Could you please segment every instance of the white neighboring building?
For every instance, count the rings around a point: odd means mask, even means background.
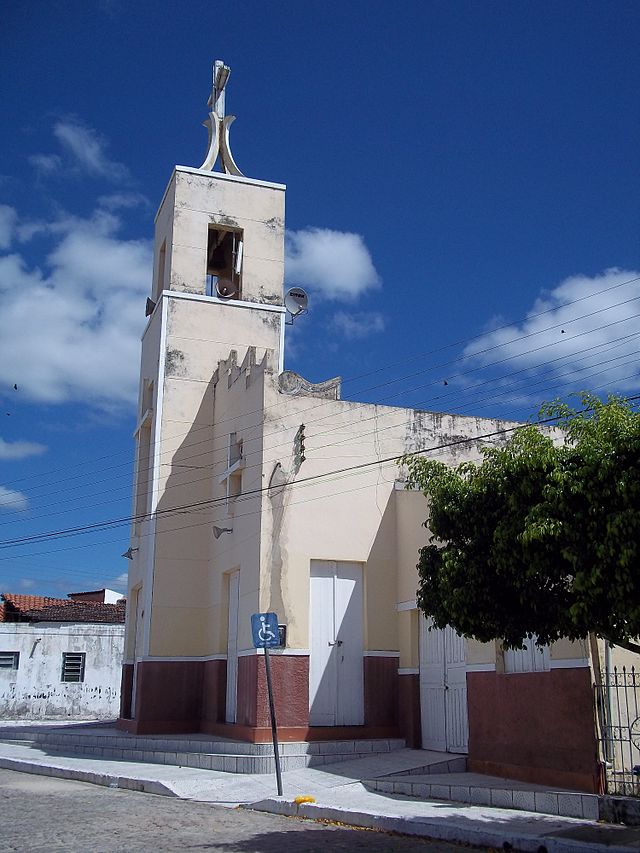
[[[0,598],[0,719],[110,718],[118,716],[124,639],[125,603],[119,594],[108,589],[94,592],[74,594],[67,599],[53,599],[39,596],[3,594]]]

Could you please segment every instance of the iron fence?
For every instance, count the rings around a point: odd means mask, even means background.
[[[640,797],[640,672],[633,667],[629,669],[616,667],[603,675],[601,683],[595,683],[595,695],[601,758],[605,771],[606,793]]]

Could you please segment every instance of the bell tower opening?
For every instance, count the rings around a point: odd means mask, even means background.
[[[239,230],[224,230],[214,227],[210,227],[208,233],[206,284],[206,295],[227,299],[239,300],[241,297],[243,246],[243,233]]]

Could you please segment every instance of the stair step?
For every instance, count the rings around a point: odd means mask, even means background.
[[[389,794],[396,794],[423,799],[438,799],[475,805],[480,805],[596,820],[599,815],[598,796],[569,790],[550,790],[546,787],[491,777],[481,777],[476,774],[459,773],[456,778],[442,776],[430,778],[429,774],[414,777],[398,774],[364,782],[367,788]]]
[[[59,755],[78,755],[100,759],[152,763],[249,774],[272,773],[275,768],[272,743],[255,744],[229,740],[211,740],[203,736],[188,737],[136,736],[123,734],[112,730],[86,730],[73,733],[56,730],[27,732],[23,730],[0,730],[0,739],[38,747]],[[280,745],[281,764],[283,771],[364,758],[405,748],[405,742],[400,739],[379,739],[375,740],[361,740],[314,742],[288,742]]]
[[[466,756],[460,756],[438,762],[426,764],[427,765],[393,773],[394,777],[401,776],[417,776],[448,773],[458,773],[465,772],[467,768],[467,760]]]

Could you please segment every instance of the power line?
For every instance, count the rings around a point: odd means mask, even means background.
[[[595,351],[604,347],[609,350],[618,347],[631,339],[640,335],[640,332],[622,338],[616,339],[612,342],[608,341],[577,351],[573,351],[569,357],[574,357],[577,355]],[[282,446],[282,444],[277,444],[254,451],[244,452],[244,458],[246,459],[259,453],[264,453]],[[327,444],[316,447],[318,449],[336,447],[348,440],[351,440],[351,433],[346,438],[331,442]],[[194,480],[183,481],[176,485],[175,488],[182,488],[188,485],[197,483],[207,479],[207,477]],[[511,373],[501,378],[501,382],[510,377],[529,372],[529,368],[525,367]],[[211,470],[218,464],[212,461],[211,465],[199,466],[184,466],[185,468],[189,468]],[[470,371],[462,372],[458,374],[454,374],[452,378],[461,377],[485,368],[481,366]],[[562,361],[568,357],[566,356],[558,356],[557,358],[547,362],[545,362],[545,366],[548,367],[557,362]],[[377,412],[369,418],[362,419],[359,421],[359,425],[367,421],[377,420],[381,415]],[[467,406],[472,405],[476,406],[483,402],[487,397],[465,402]],[[474,386],[474,390],[484,385],[488,385],[497,380],[492,378],[484,381],[478,385]],[[330,434],[335,436],[335,429],[327,430],[315,434],[314,437],[318,437],[319,435]],[[426,387],[436,383],[427,383],[427,385],[417,386],[408,391],[415,391],[422,387]],[[382,416],[394,415],[398,410],[394,408],[392,411],[383,413]],[[599,366],[619,360],[620,359],[611,359],[607,362],[598,361]],[[195,459],[204,454],[200,453],[189,457],[184,457],[184,459]],[[328,413],[330,414],[316,420],[317,423],[333,415],[335,413]],[[360,433],[359,437],[361,438],[369,435],[373,435],[373,431],[366,433]],[[85,500],[93,495],[85,496],[87,495],[73,499],[76,500]],[[381,428],[383,430],[394,428],[398,424],[391,424],[390,426]],[[548,346],[552,346],[554,344],[549,344],[535,349],[534,351],[538,351]],[[267,458],[265,460],[265,464],[276,460]],[[492,395],[489,399],[493,401],[497,401],[495,395]],[[522,354],[523,355],[530,354],[533,350],[529,350]],[[573,368],[572,373],[578,372],[578,368]],[[8,521],[0,524],[0,526],[13,522]],[[245,443],[250,443],[255,439],[248,439]],[[441,395],[434,399],[437,400],[446,395]],[[206,452],[209,453],[213,453],[209,447]],[[488,366],[496,366],[494,365],[500,362],[495,362]],[[598,374],[604,371],[599,371],[592,375],[600,375]],[[547,381],[546,379],[544,380],[539,380],[538,383]],[[176,467],[183,467],[178,462]],[[130,484],[128,483],[126,488],[130,489]],[[149,466],[148,471],[152,470],[152,466]],[[502,362],[510,360],[511,359],[503,359]],[[103,490],[98,494],[104,494]],[[101,505],[110,502],[103,502]],[[314,420],[309,423],[313,424]],[[8,505],[9,501],[4,504]],[[53,515],[60,514],[58,513],[54,513]],[[368,406],[372,404],[364,404]],[[380,427],[376,431],[380,431]],[[109,491],[117,491],[113,489]],[[288,445],[286,442],[284,446]],[[579,335],[573,337],[579,337]],[[169,488],[173,488],[171,485]]]
[[[464,371],[453,374],[453,378],[458,378],[505,363],[542,350],[553,346],[558,342],[552,342],[535,348],[486,364],[476,366],[468,371]],[[621,340],[623,341],[634,336],[632,335],[621,339],[617,339],[613,342],[604,342],[593,347],[588,347],[581,350],[572,352],[566,356],[560,356],[550,362],[546,362],[542,365],[538,365],[538,367],[545,367],[554,362],[564,358],[568,358],[605,346],[609,346],[614,344]],[[563,339],[563,343],[570,340],[574,340],[580,337],[614,326],[632,319],[639,315],[632,315],[632,317],[622,318],[611,323],[603,325],[575,335],[569,336]],[[206,445],[206,449],[201,453],[188,457],[184,457],[184,461],[197,458],[202,455],[215,452],[214,447],[215,443],[209,437],[199,442],[194,442],[183,447],[187,448],[202,445]],[[388,400],[401,395],[411,393],[424,387],[435,384],[439,380],[433,380],[432,382],[412,387],[408,389],[404,389],[391,397],[386,399]],[[583,316],[575,319],[581,319],[601,313],[610,308],[617,307],[630,301],[631,300],[625,300],[620,303]],[[564,325],[568,325],[568,323],[561,323],[554,327],[549,327],[541,330],[524,337],[528,337],[546,332]],[[462,359],[457,359],[450,362],[435,366],[429,369],[431,371],[454,364]],[[254,440],[264,441],[268,434],[262,434],[255,439],[249,438],[246,440],[246,444],[250,444]],[[309,411],[317,408],[327,401],[323,401],[323,403],[316,403],[299,413],[304,414]],[[508,342],[504,342],[491,348],[487,348],[487,351],[505,346],[513,341]],[[315,420],[317,422],[332,417],[333,413],[329,413]],[[21,503],[17,498],[15,502],[9,501],[3,502],[3,506],[10,506],[14,503]],[[396,381],[402,381],[425,371],[421,371],[404,377]],[[146,469],[142,469],[143,473],[153,470],[153,461]],[[272,450],[284,445],[280,444],[276,444],[266,448],[268,450]],[[234,420],[238,417],[245,417],[255,413],[251,412],[226,420]],[[173,450],[169,451],[160,451],[160,456],[175,452]],[[264,447],[257,451],[250,451],[244,455],[249,455],[253,452],[264,452]],[[218,449],[219,451],[226,452],[226,446]],[[212,426],[209,425],[203,429],[211,430]],[[251,424],[248,428],[259,425],[256,421],[256,424]],[[212,460],[211,465],[217,464],[221,464],[221,461],[216,463]],[[530,368],[524,368],[519,372],[524,372]],[[218,424],[224,423],[226,419],[222,419]],[[54,494],[59,495],[59,487]],[[165,441],[171,440],[170,437],[165,437]],[[284,432],[288,429],[283,429],[278,432]],[[350,402],[348,401],[336,401],[339,402]],[[368,405],[375,405],[373,404],[365,404]]]
[[[520,323],[524,322],[581,302],[624,286],[640,281],[640,276],[639,276],[615,284],[601,290],[587,294],[574,300],[570,300],[557,306],[553,306],[540,312],[529,314],[525,317],[503,325],[492,330],[491,333],[509,328]],[[347,378],[342,380],[343,385],[374,374],[381,372],[399,364],[403,364],[423,358],[456,346],[460,346],[486,337],[486,333],[481,333],[466,339],[462,339],[444,346],[409,357],[362,374]],[[59,472],[63,470],[68,471],[70,466],[65,466],[65,468],[54,469],[40,474],[19,478],[6,482],[11,485],[16,484],[35,477],[42,477]],[[94,458],[93,461],[98,462],[113,458],[113,454],[108,454],[101,457]],[[362,390],[360,393],[365,393],[388,384],[388,382],[378,386],[374,386],[371,388]],[[523,336],[517,337],[519,338],[496,345],[497,347],[506,345],[522,338]],[[71,467],[86,467],[87,461],[86,460]],[[594,313],[598,313],[619,305],[617,304],[613,306],[608,306]],[[539,334],[546,330],[541,330],[533,334]],[[566,323],[574,322],[576,320],[567,320]],[[620,305],[633,300],[625,300]],[[393,381],[402,381],[403,376],[398,379]],[[217,423],[223,423],[226,421],[222,420]],[[74,479],[74,477],[70,477],[66,480]],[[128,461],[125,465],[131,465]],[[210,427],[203,427],[204,430]],[[171,438],[166,436],[167,440]],[[492,347],[488,350],[496,348]]]
[[[128,516],[96,523],[23,537],[0,541],[0,548],[15,547],[33,542],[37,543],[51,539],[79,535],[92,531],[100,531],[134,521],[142,521],[194,511],[215,505],[228,500],[226,496],[191,503],[150,513]],[[309,482],[315,482],[330,476],[358,471],[376,465],[380,465],[425,453],[506,435],[524,426],[520,424],[473,436],[441,443],[434,446],[353,465],[343,468],[298,479],[289,484],[293,486]],[[244,499],[264,493],[274,488],[268,485],[243,493],[239,498]],[[558,416],[539,420],[537,426],[557,422]]]
[[[383,459],[378,459],[359,465],[333,471],[291,482],[282,486],[291,486],[306,487],[312,485],[319,479],[327,477],[334,477],[338,479],[342,479],[357,470],[387,463],[391,461],[397,461],[405,457],[418,455],[424,453],[432,453],[438,454],[452,446],[473,442],[478,442],[495,435],[503,435],[521,428],[525,424],[517,424],[511,427],[480,435],[442,444],[434,447],[423,448],[413,452]],[[189,525],[157,531],[139,535],[138,538],[145,538],[153,535],[157,536],[168,535],[181,530],[190,529],[212,523],[208,520]],[[80,545],[29,555],[15,555],[9,558],[0,557],[0,561],[45,555],[73,550],[86,549],[87,545]],[[328,495],[324,494],[310,498],[305,501],[294,501],[291,505],[330,498],[337,495],[371,488],[372,484],[368,483],[363,486],[344,492],[335,492]],[[192,511],[198,512],[209,507],[199,506],[193,511],[188,506],[184,508],[167,510],[167,514],[188,515]],[[259,492],[267,490],[269,486],[242,494],[237,498],[238,502],[253,496]],[[557,416],[537,421],[535,427],[558,421]],[[234,519],[259,514],[261,509],[234,515]],[[121,539],[90,543],[94,545],[110,544]],[[627,398],[630,403],[640,399],[640,394]],[[234,545],[219,554],[220,557],[233,549]],[[244,542],[253,539],[254,535],[240,541]],[[587,408],[577,413],[584,413],[591,410]],[[200,503],[211,504],[215,501],[208,501]],[[152,515],[148,515],[145,520],[151,520]],[[185,559],[181,557],[181,561]]]

